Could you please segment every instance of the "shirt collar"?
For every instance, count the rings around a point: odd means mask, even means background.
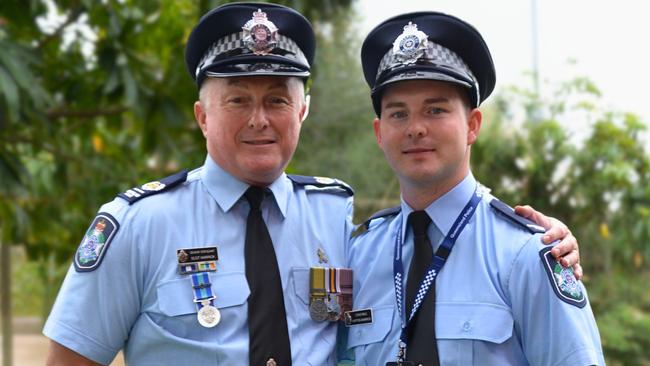
[[[477,183],[470,171],[462,181],[449,191],[430,204],[425,210],[442,234],[446,236],[456,219],[472,197]],[[415,211],[401,198],[402,226],[402,239],[403,241],[407,230],[407,219],[410,213]]]
[[[249,185],[233,176],[221,168],[208,154],[205,161],[201,175],[201,179],[210,194],[224,212],[229,211],[239,200],[249,187]],[[283,217],[286,217],[287,208],[289,203],[289,196],[292,190],[292,182],[287,178],[285,173],[281,173],[283,174],[268,186]]]

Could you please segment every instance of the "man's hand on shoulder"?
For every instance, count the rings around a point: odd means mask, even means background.
[[[560,241],[551,251],[552,255],[559,261],[562,266],[567,267],[573,267],[575,277],[579,280],[583,277],[583,272],[580,263],[579,246],[577,240],[566,225],[562,222],[555,218],[547,216],[528,205],[523,206],[515,206],[515,213],[526,218],[547,229],[546,233],[543,235],[542,240],[545,244],[549,244],[560,239]]]

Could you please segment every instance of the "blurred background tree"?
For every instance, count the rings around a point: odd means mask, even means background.
[[[3,248],[3,274],[9,267],[9,245],[20,249],[15,261],[11,296],[5,274],[2,299],[19,315],[46,316],[81,236],[100,205],[128,187],[200,165],[205,157],[204,139],[193,121],[192,108],[197,89],[188,76],[183,59],[185,39],[200,16],[221,1],[118,1],[112,0],[10,1],[0,1],[0,242]],[[482,135],[473,151],[473,170],[476,177],[507,203],[525,203],[566,222],[580,240],[585,279],[610,365],[648,364],[650,357],[650,300],[649,283],[650,235],[650,159],[643,140],[647,125],[631,114],[600,109],[600,92],[587,78],[577,78],[559,86],[552,100],[542,100],[530,91],[513,87],[493,96],[486,106]],[[375,142],[371,124],[374,117],[358,59],[362,34],[352,0],[306,1],[277,1],[296,8],[312,20],[317,31],[318,49],[311,87],[311,113],[303,127],[300,145],[288,170],[293,173],[334,176],[351,183],[356,189],[356,222],[377,210],[399,202],[398,185]],[[579,137],[569,128],[577,119],[587,122]]]

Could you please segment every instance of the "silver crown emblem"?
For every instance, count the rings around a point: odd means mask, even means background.
[[[268,20],[266,13],[259,9],[253,13],[253,17],[242,27],[244,34],[244,43],[255,55],[266,55],[272,51],[277,44],[276,37],[278,30],[274,23]]]
[[[413,64],[424,55],[428,45],[428,36],[423,32],[418,29],[416,24],[410,22],[404,26],[403,31],[395,40],[393,44],[393,53],[395,61],[405,64]]]

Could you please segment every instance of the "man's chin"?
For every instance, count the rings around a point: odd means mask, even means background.
[[[278,162],[271,162],[257,161],[253,163],[248,165],[245,170],[245,180],[250,183],[255,184],[262,184],[267,185],[271,183],[277,179],[283,172],[286,166]]]

